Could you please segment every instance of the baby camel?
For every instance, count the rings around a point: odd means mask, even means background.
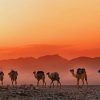
[[[47,73],[48,77],[51,79],[50,88],[53,83],[53,88],[54,86],[54,81],[57,81],[57,87],[59,83],[61,89],[61,84],[60,80],[59,73],[55,72],[50,73],[50,72]]]
[[[79,68],[78,70],[77,68],[77,73],[75,75],[74,70],[75,69],[71,69],[70,71],[72,74],[77,80],[77,85],[79,88],[79,82],[81,79],[83,83],[82,87],[84,84],[84,80],[85,80],[87,85],[88,85],[87,78],[86,70],[84,69]]]
[[[45,77],[45,75],[43,71],[36,71],[38,72],[34,71],[33,73],[35,78],[37,79],[37,86],[39,86],[39,83],[41,79],[43,82],[43,86],[47,87],[46,86]]]
[[[18,72],[13,70],[10,70],[12,71],[8,73],[8,74],[11,79],[12,85],[13,85],[14,81],[16,86],[17,84],[17,80]]]
[[[0,72],[0,79],[2,86],[3,84],[4,74],[1,70]]]

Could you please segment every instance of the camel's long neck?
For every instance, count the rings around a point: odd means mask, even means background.
[[[2,74],[0,74],[0,80],[2,80],[4,75]]]
[[[73,72],[72,73],[73,77],[77,78],[76,74]]]
[[[37,78],[37,73],[34,74],[35,78]]]
[[[51,79],[51,77],[49,73],[48,77]]]

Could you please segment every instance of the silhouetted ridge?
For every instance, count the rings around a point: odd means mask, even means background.
[[[0,68],[2,69],[4,68],[9,69],[14,68],[24,70],[30,70],[34,69],[32,70],[39,69],[49,69],[47,70],[51,69],[53,70],[53,69],[57,70],[55,69],[60,70],[64,70],[75,67],[80,67],[95,68],[95,69],[98,68],[99,70],[100,66],[100,57],[91,58],[89,57],[79,57],[69,60],[68,60],[57,54],[53,55],[50,55],[42,56],[36,59],[37,58],[31,57],[21,57],[16,59],[12,59],[2,60],[0,62]]]
[[[69,61],[67,65],[67,66],[74,67],[82,67],[80,66],[84,67],[93,68],[98,68],[100,65],[100,57],[91,58],[89,57],[78,57],[76,58],[75,58]]]
[[[78,60],[83,61],[93,60],[93,58],[82,56],[80,57],[79,57],[69,60],[72,61],[80,61]]]
[[[59,60],[68,61],[68,60],[57,54],[55,55],[48,55],[39,57],[38,60]]]
[[[68,62],[68,60],[58,55],[45,55],[47,56],[42,56],[37,59],[38,61],[39,66],[42,67],[40,66],[45,67],[49,69],[59,69],[59,70],[65,68]],[[62,68],[62,67],[63,67],[64,68]]]

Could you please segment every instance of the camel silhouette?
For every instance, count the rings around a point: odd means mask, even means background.
[[[14,70],[11,70],[8,74],[11,79],[12,85],[14,84],[14,81],[16,86],[17,84],[17,80],[18,72]]]
[[[3,71],[0,71],[0,77],[1,85],[3,85],[4,74]]]
[[[51,80],[50,86],[51,88],[52,83],[54,88],[54,81],[57,81],[57,87],[59,84],[61,89],[61,84],[59,74],[58,72],[51,72],[53,73],[48,72],[47,74],[49,79]]]
[[[77,71],[76,75],[74,72],[74,69],[71,69],[70,71],[72,74],[77,80],[77,85],[79,88],[79,81],[82,80],[82,84],[83,82],[82,87],[84,84],[84,80],[85,80],[87,85],[88,85],[87,78],[86,70],[82,68],[78,68]]]
[[[46,86],[45,77],[45,75],[43,71],[36,71],[38,72],[34,71],[33,73],[35,78],[37,79],[37,86],[39,86],[39,83],[41,79],[43,82],[43,86],[47,87]]]

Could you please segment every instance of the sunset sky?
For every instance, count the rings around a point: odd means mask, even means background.
[[[0,59],[10,58],[24,56],[33,56],[37,57],[42,55],[51,54],[56,54],[56,53],[68,58],[69,57],[70,58],[80,56],[92,56],[90,57],[100,56],[100,0],[0,0]]]

